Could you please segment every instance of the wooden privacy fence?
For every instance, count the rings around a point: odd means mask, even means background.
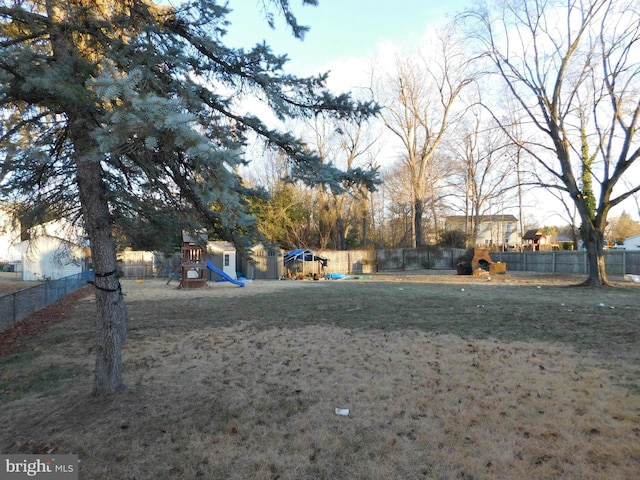
[[[507,271],[529,271],[547,273],[588,274],[589,270],[587,252],[582,251],[543,251],[521,252],[491,252],[491,256],[494,261],[505,262],[507,266]],[[612,250],[607,250],[604,255],[606,271],[608,275],[640,274],[640,251]]]
[[[365,274],[386,271],[408,271],[424,269],[455,270],[457,262],[464,261],[469,254],[469,250],[461,249],[430,247],[424,247],[419,249],[407,248],[373,250],[375,249],[350,250],[346,251],[324,250],[316,252],[320,255],[329,259],[327,271],[332,273]]]
[[[367,249],[340,251],[334,250],[313,250],[316,254],[330,259],[325,273],[366,274],[384,271],[406,271],[426,269],[454,270],[458,262],[465,260],[469,251],[464,249],[439,248],[430,246],[418,249],[406,248],[377,250]],[[119,264],[119,274],[125,278],[144,278],[167,277],[180,264],[178,259],[148,252],[126,252],[126,256],[123,255]],[[252,262],[241,261],[242,274],[251,279],[278,279],[282,274],[282,251],[257,251]]]
[[[172,276],[180,276],[181,255],[178,253],[170,255],[165,255],[161,253],[142,251],[127,251],[120,254],[118,266],[118,273],[120,277],[130,279],[168,278]]]
[[[329,250],[317,252],[330,260],[327,271],[354,274],[363,274],[388,271],[408,271],[424,269],[447,270],[454,270],[459,262],[469,261],[472,255],[470,250],[433,247],[425,247],[418,249],[405,248],[397,249],[335,251]],[[528,251],[524,252],[490,252],[493,261],[506,263],[507,271],[526,271],[548,273],[588,274],[589,267],[586,251]],[[609,275],[620,276],[627,274],[640,274],[640,251],[608,250],[604,254],[606,270]]]
[[[412,271],[424,269],[445,270],[455,270],[458,262],[469,262],[473,256],[472,250],[428,246],[417,249],[409,248],[387,249],[368,249],[341,251],[331,250],[314,250],[315,253],[329,259],[326,273],[363,274],[390,271]],[[528,251],[524,252],[490,252],[493,261],[506,263],[508,271],[527,271],[549,273],[588,274],[588,264],[586,251]],[[135,257],[135,252],[131,252],[129,257],[120,264],[120,274],[126,278],[142,278],[167,277],[173,273],[180,259],[158,255],[147,258]],[[282,273],[282,257],[281,253],[259,255],[254,259],[256,263],[242,262],[242,275],[252,279],[277,279]],[[640,274],[640,251],[608,250],[604,255],[608,275]]]

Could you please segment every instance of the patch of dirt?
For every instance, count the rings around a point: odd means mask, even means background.
[[[50,325],[64,320],[69,313],[74,309],[78,301],[92,294],[93,290],[92,286],[86,286],[75,291],[51,305],[32,314],[15,325],[6,329],[0,331],[0,357],[5,356],[22,347],[26,340],[47,330]]]

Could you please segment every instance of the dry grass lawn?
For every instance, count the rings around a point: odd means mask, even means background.
[[[131,319],[125,357],[126,393],[108,398],[90,397],[93,359],[92,298],[82,299],[63,321],[48,326],[46,331],[24,342],[23,347],[0,359],[0,450],[4,453],[60,452],[80,455],[80,479],[525,479],[640,479],[640,285],[621,283],[614,289],[573,288],[579,277],[510,274],[491,279],[422,272],[413,275],[389,274],[353,281],[255,281],[243,289],[223,282],[198,290],[179,290],[163,281],[122,281]],[[349,416],[336,415],[335,408],[349,409]]]

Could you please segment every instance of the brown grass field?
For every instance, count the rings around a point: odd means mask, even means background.
[[[615,288],[596,289],[574,286],[581,277],[509,274],[492,278],[459,276],[449,272],[419,272],[415,274],[375,274],[371,279],[344,281],[255,281],[242,288],[226,283],[213,283],[206,289],[180,290],[162,280],[122,281],[130,316],[124,364],[127,389],[123,394],[105,398],[90,397],[94,357],[93,300],[88,296],[50,313],[58,320],[32,332],[0,357],[0,452],[5,453],[74,453],[80,457],[80,479],[477,479],[639,479],[640,471],[640,285],[619,281]],[[336,408],[349,409],[349,416],[336,415]]]

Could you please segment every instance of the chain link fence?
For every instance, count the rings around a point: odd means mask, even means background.
[[[84,286],[94,278],[93,271],[87,271],[81,273],[50,281],[44,282],[38,285],[31,287],[0,297],[0,330],[12,326],[32,313],[48,306],[72,292]]]

